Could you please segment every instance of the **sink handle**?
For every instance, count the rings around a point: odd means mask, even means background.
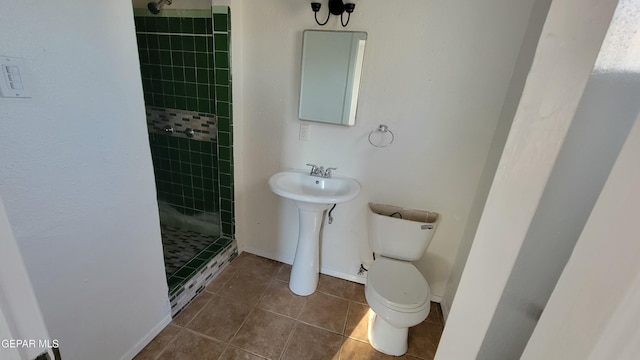
[[[310,171],[310,175],[315,175],[317,174],[319,169],[317,165],[309,163],[305,164],[312,167]]]
[[[331,178],[332,170],[337,170],[337,168],[333,167],[328,167],[330,168],[326,168],[324,172],[323,177],[327,178]]]

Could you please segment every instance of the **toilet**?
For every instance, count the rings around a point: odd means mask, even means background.
[[[409,328],[418,324],[426,319],[430,310],[430,288],[424,277],[411,262],[420,259],[424,254],[433,236],[439,216],[436,212],[408,209],[395,206],[373,203],[369,203],[368,219],[369,243],[376,258],[368,269],[365,287],[365,295],[370,308],[368,328],[368,338],[371,345],[377,350],[388,355],[401,356],[407,351]]]

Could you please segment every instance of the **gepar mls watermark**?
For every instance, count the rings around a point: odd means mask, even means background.
[[[0,348],[8,349],[29,348],[59,348],[59,340],[55,339],[0,339]]]

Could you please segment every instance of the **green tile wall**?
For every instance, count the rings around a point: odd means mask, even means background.
[[[214,40],[212,18],[191,18],[151,16],[136,16],[135,20],[145,101],[146,105],[201,112],[206,113],[215,113],[215,101],[216,97]]]
[[[234,238],[235,228],[233,170],[233,133],[232,110],[232,82],[230,69],[231,57],[230,49],[231,31],[230,11],[228,7],[221,7],[215,6],[213,10],[214,50],[214,62],[216,66],[214,71],[216,100],[215,109],[218,122],[218,149],[219,159],[218,163],[219,179],[219,189],[221,224],[222,233]]]
[[[207,209],[220,210],[222,235],[233,237],[235,230],[233,188],[233,138],[230,57],[231,24],[229,7],[215,6],[212,12],[202,16],[200,11],[162,11],[161,16],[153,16],[144,11],[136,11],[135,22],[140,58],[145,105],[215,114],[218,121],[218,133],[217,154],[198,151],[192,153],[192,149],[203,149],[197,140],[175,139],[161,135],[151,135],[150,139],[154,161],[161,164],[155,173],[159,196],[166,197],[168,201],[187,210],[192,203],[196,210],[200,204]],[[214,172],[213,179],[208,179],[209,171],[198,161],[208,155],[212,161],[210,170]],[[199,187],[201,178],[203,182],[213,180],[214,191]],[[213,205],[207,203],[210,195],[214,197]],[[189,178],[194,186],[188,187]],[[199,195],[205,196],[204,200],[199,199]]]
[[[201,141],[156,134],[149,134],[158,198],[171,204],[183,213],[189,215],[199,212],[217,212],[219,209],[218,200],[217,160],[216,142]]]

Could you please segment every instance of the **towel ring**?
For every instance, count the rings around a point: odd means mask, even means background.
[[[381,124],[379,127],[371,131],[368,137],[369,142],[372,146],[376,147],[381,148],[387,147],[393,143],[395,137],[392,131],[390,130],[389,129],[387,125]],[[390,139],[389,141],[385,141],[380,144],[375,144],[372,140],[372,136],[377,133],[381,133],[381,137],[386,137],[386,134],[390,134]]]

